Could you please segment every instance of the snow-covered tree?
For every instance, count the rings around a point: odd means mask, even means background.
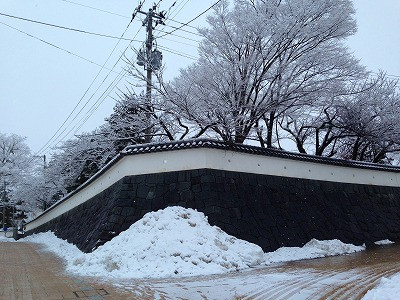
[[[369,161],[374,162],[388,161],[388,153],[399,153],[399,129],[400,121],[395,110],[399,107],[399,94],[396,81],[390,80],[383,74],[376,77],[356,80],[343,94],[328,94],[329,98],[325,98],[322,94],[312,105],[303,107],[293,112],[288,113],[279,120],[279,125],[296,144],[299,152],[327,156],[335,156],[348,159]]]
[[[26,143],[24,138],[15,134],[6,134],[0,133],[0,199],[1,207],[5,206],[9,208],[11,204],[14,210],[16,206],[18,211],[20,205],[24,202],[28,202],[32,200],[19,197],[18,191],[21,184],[30,174],[31,168],[34,164],[30,150]],[[10,208],[7,212],[11,212]]]
[[[14,134],[7,135],[7,134],[0,133],[0,181],[2,184],[5,182],[9,185],[15,184],[24,174],[29,168],[31,164],[32,160],[30,151],[29,147],[25,144],[25,138]]]
[[[143,90],[140,95],[131,90],[129,90],[122,95],[114,108],[114,112],[111,117],[106,119],[114,127],[124,127],[132,133],[134,133],[135,139],[134,143],[144,142],[147,139],[152,142],[157,142],[179,140],[186,138],[196,138],[205,133],[209,126],[200,129],[193,125],[191,121],[177,113],[175,106],[171,101],[170,89],[163,79],[163,75],[164,67],[153,71],[153,79],[151,85],[152,88],[151,99],[149,100]],[[147,84],[147,79],[146,74],[141,67],[138,67],[135,60],[126,59],[128,66],[128,74],[134,78],[135,84],[131,83],[135,89],[144,89]]]
[[[376,79],[361,93],[356,93],[345,102],[340,108],[340,112],[339,126],[345,129],[348,133],[345,139],[341,141],[340,155],[345,158],[356,160],[368,161],[377,163],[384,162],[390,162],[388,154],[400,152],[400,121],[398,113],[398,109],[400,106],[400,95],[398,87],[398,81],[390,80],[383,73]]]
[[[235,1],[232,9],[227,0],[223,1],[215,10],[215,14],[208,18],[209,28],[199,31],[205,37],[199,48],[200,56],[198,62],[183,70],[169,87],[170,100],[175,107],[176,113],[202,128],[210,128],[223,140],[242,143],[253,132],[257,132],[261,143],[272,147],[273,128],[277,118],[289,109],[304,105],[304,101],[313,99],[312,94],[327,88],[327,83],[333,89],[339,82],[360,74],[363,70],[348,52],[341,42],[356,31],[352,2],[348,0],[320,0],[311,2],[302,0],[282,1],[273,0],[269,1],[253,0],[255,1]]]
[[[116,155],[112,139],[109,138],[109,134],[110,128],[105,125],[89,133],[80,135],[79,137],[63,142],[62,144],[53,155],[52,159],[47,167],[46,172],[48,185],[52,190],[52,195],[63,194],[67,192],[71,192],[101,169],[104,165]]]

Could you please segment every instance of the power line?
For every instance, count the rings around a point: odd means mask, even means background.
[[[170,32],[167,32],[166,34],[159,36],[159,38],[173,33],[178,30],[179,30],[183,27],[188,25],[190,23],[197,19],[201,16],[208,12],[210,10],[222,1],[223,0],[218,0],[218,1],[201,13],[192,19],[185,23],[179,27],[178,27]]]
[[[182,44],[185,45],[192,47],[198,48],[197,47],[199,46],[191,44],[184,42],[171,39],[163,37],[162,39],[161,37],[161,39],[169,41],[176,43]]]
[[[77,108],[87,93],[98,77],[103,69],[103,67],[97,74],[81,98],[78,103],[70,114],[67,118],[52,137],[48,141],[37,153],[43,150],[44,151],[50,147],[50,143],[57,134],[66,123],[68,119],[72,116],[73,113]],[[110,71],[107,75],[94,93],[75,116],[73,120],[70,123],[56,138],[57,140],[61,136],[77,117],[83,109],[89,102],[97,91],[105,81],[122,57],[125,52],[132,43],[131,41],[125,50],[118,59]],[[119,44],[121,40],[120,38],[117,43],[111,52],[107,59],[103,65],[104,67]],[[134,13],[132,18],[124,31],[121,36],[121,38],[124,36],[135,17],[135,13]],[[145,1],[143,2],[139,2],[138,6],[135,10],[136,13],[141,7]],[[140,31],[140,27],[134,38],[135,39],[137,35]],[[60,141],[59,140],[56,144]]]
[[[74,132],[75,135],[83,126],[94,113],[100,106],[104,101],[110,94],[122,79],[126,74],[125,70],[123,74],[121,71],[121,75],[118,79],[118,75],[99,98],[92,106],[85,116],[81,119],[82,123]],[[104,94],[108,91],[107,95]],[[113,86],[112,88],[110,87]]]
[[[94,10],[109,14],[129,19],[130,17],[116,13],[101,9],[95,7],[82,4],[67,0],[59,0],[61,1],[76,5],[80,6]],[[179,24],[183,24],[185,23],[176,20],[170,19],[168,19],[172,22],[174,22]],[[185,25],[188,27],[190,27],[194,29],[198,29],[196,27],[189,25]],[[145,2],[141,3],[144,4],[144,3]]]
[[[166,24],[165,25],[165,26],[170,27],[174,29],[180,30],[187,33],[198,36],[203,37],[201,34],[193,32],[180,28],[178,28],[178,27]]]
[[[197,58],[188,54],[181,52],[175,50],[164,46],[158,45],[158,49],[159,48],[163,50],[179,56],[187,58],[193,60],[197,60]]]
[[[75,132],[80,129],[83,125],[93,113],[97,110],[100,105],[109,94],[113,88],[118,84],[122,77],[117,81],[118,75],[115,80],[111,83],[96,102],[92,106],[83,118],[83,122]],[[37,153],[39,153],[44,150],[48,149],[50,145],[49,144],[66,123],[73,113],[77,108],[99,75],[102,69],[99,72],[74,109],[64,122],[52,137]],[[174,30],[163,35],[161,37],[168,35],[172,35],[175,31],[179,30],[185,26],[192,22],[207,12],[216,5],[223,0],[219,0],[213,5],[194,18],[187,22],[182,24],[183,25],[174,29]],[[70,123],[71,124],[77,117],[83,109],[89,102],[93,96],[105,81],[111,72],[106,76],[106,77],[92,96],[85,104],[83,108],[79,112]],[[115,82],[115,86],[111,89],[107,96],[101,99],[109,89]],[[57,139],[66,131],[67,126],[60,134],[58,134]],[[103,66],[105,65],[113,52],[115,51],[115,47],[107,60]],[[65,137],[77,126],[75,125],[67,134]],[[128,28],[130,23],[121,37],[122,38]],[[167,48],[170,52],[172,51],[176,54],[178,53],[173,50],[170,50]],[[118,62],[122,56],[121,56],[116,63],[112,69],[113,69]],[[121,40],[119,39],[116,47]],[[70,2],[69,0],[64,2]],[[177,55],[182,55],[181,53]]]
[[[171,14],[175,14],[171,17],[171,19],[174,19],[179,13],[186,5],[190,0],[186,0],[186,2],[183,2],[174,9],[171,13]],[[177,9],[178,11],[175,13],[175,12]]]
[[[168,35],[170,35],[183,39],[192,41],[198,43],[201,41],[190,38],[180,35],[173,33],[169,33],[169,32],[158,29],[155,29],[160,32],[165,33],[165,34],[161,36],[157,36],[156,38],[163,38]]]
[[[28,36],[39,41],[55,48],[62,51],[79,58],[97,66],[102,67],[103,67],[103,66],[91,60],[63,48],[47,41],[43,39],[37,37],[33,35],[19,29],[7,24],[0,21],[0,25],[1,24],[19,32]],[[105,67],[103,68],[108,69],[109,71],[109,69]]]
[[[78,107],[96,80],[99,76],[101,72],[119,44],[121,40],[117,40],[119,41],[117,43],[108,57],[100,70],[92,81],[91,83],[83,95],[75,106],[74,108],[62,124],[53,135],[46,143],[43,147],[39,149],[35,155],[42,152],[42,151],[46,151],[50,146],[51,141],[57,139],[65,132],[68,127],[64,128],[63,132],[61,130],[63,127],[71,117]],[[131,20],[121,36],[122,38],[128,29],[132,21]],[[76,118],[79,114],[79,112],[70,123],[71,124]],[[88,101],[87,101],[84,106],[84,107],[87,105]]]
[[[120,76],[117,76],[94,103],[92,105],[82,118],[54,145],[56,145],[67,138],[72,132],[75,134],[79,131],[88,120],[100,106],[109,95],[111,92],[118,84],[125,75],[126,74],[121,71]],[[108,90],[108,95],[104,96],[107,92]],[[97,89],[95,93],[99,90]]]
[[[7,17],[25,21],[42,25],[56,28],[71,31],[87,34],[92,35],[109,38],[123,40],[131,41],[131,39],[109,35],[99,33],[91,32],[84,30],[73,28],[58,25],[44,22],[25,18],[6,14],[0,13],[0,15]]]
[[[83,117],[78,121],[76,125],[71,128],[57,143],[57,144],[61,141],[68,137],[71,132],[77,127],[79,123],[81,123],[78,128],[74,132],[74,134],[82,128],[82,127],[93,114],[100,106],[109,95],[111,92],[117,85],[125,76],[127,72],[122,70],[117,76],[108,86],[102,94],[92,105]],[[86,104],[91,100],[111,73],[110,71],[103,80],[100,85],[92,95]],[[114,65],[112,69],[116,66],[132,43],[129,43],[118,59]],[[137,36],[141,29],[140,27],[134,37],[135,38]],[[108,95],[104,96],[107,92],[108,90]],[[78,115],[84,109],[82,108]]]
[[[104,13],[105,13],[129,19],[130,17],[115,13],[105,10],[104,10],[94,7],[86,5],[85,5],[71,1],[67,0],[61,0],[61,1],[69,3],[80,6],[88,8],[95,10],[100,11]]]

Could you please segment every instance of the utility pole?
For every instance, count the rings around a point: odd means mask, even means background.
[[[152,74],[153,70],[158,70],[161,66],[161,61],[162,57],[161,52],[157,50],[153,51],[153,44],[154,40],[153,35],[153,30],[158,24],[164,24],[163,20],[165,17],[163,12],[157,13],[156,10],[157,6],[153,4],[153,7],[149,9],[148,13],[138,10],[136,12],[146,15],[146,19],[143,22],[143,26],[146,26],[147,33],[146,44],[146,51],[145,55],[139,53],[138,64],[145,67],[146,73],[146,97],[145,101],[146,109],[146,120],[147,122],[145,132],[145,143],[149,143],[151,140],[151,124],[150,120],[152,111]],[[153,29],[153,24],[155,19],[155,24]],[[145,56],[140,58],[140,55]]]
[[[5,222],[6,206],[6,182],[4,179],[3,190],[3,208],[2,223],[2,227],[4,230],[5,226]]]

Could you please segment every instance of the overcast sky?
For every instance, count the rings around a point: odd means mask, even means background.
[[[118,88],[125,91],[128,78],[119,79],[118,74],[126,64],[121,60],[110,74],[110,70],[130,43],[122,40],[111,54],[118,41],[114,39],[89,35],[45,26],[14,19],[0,15],[0,133],[14,133],[27,137],[27,142],[34,153],[42,148],[55,133],[75,108],[76,110],[48,146],[54,146],[59,140],[73,137],[74,133],[87,132],[102,124],[112,110]],[[132,12],[138,4],[138,0],[8,0],[0,0],[1,13],[103,34],[120,37],[130,22]],[[400,35],[400,0],[355,0],[354,4],[357,11],[358,33],[347,42],[354,54],[371,71],[385,70],[389,75],[400,76]],[[193,62],[197,54],[196,46],[200,36],[179,30],[173,35],[158,40],[158,45],[166,47],[163,51],[167,79],[171,79],[178,74],[179,69]],[[170,11],[172,19],[182,22],[186,22],[204,11],[213,4],[216,0],[177,0],[175,5]],[[144,40],[145,30],[138,17],[130,25],[123,37]],[[169,32],[180,23],[169,21],[166,27],[157,28]],[[162,0],[161,10],[168,10],[175,0]],[[190,24],[194,26],[205,26],[205,15]],[[142,10],[147,10],[152,2],[146,0]],[[141,42],[133,42],[132,46],[139,49]],[[184,27],[186,31],[196,32],[192,27]],[[127,57],[133,57],[133,50],[128,50]],[[114,86],[113,82],[119,82],[113,90],[106,89]],[[104,69],[100,69],[109,57]],[[163,34],[156,31],[156,35]]]

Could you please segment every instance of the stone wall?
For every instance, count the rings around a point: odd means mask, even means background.
[[[208,169],[195,170],[131,176],[127,176],[93,198],[45,224],[32,230],[28,234],[50,230],[54,231],[56,235],[73,243],[86,253],[91,251],[125,230],[132,224],[143,217],[145,213],[174,205],[193,208],[206,214],[211,225],[215,225],[231,235],[260,245],[266,251],[272,251],[282,246],[302,246],[312,238],[323,239],[339,239],[344,242],[360,245],[364,243],[369,244],[382,239],[400,240],[400,188],[355,184],[350,184],[294,178],[252,174]]]

